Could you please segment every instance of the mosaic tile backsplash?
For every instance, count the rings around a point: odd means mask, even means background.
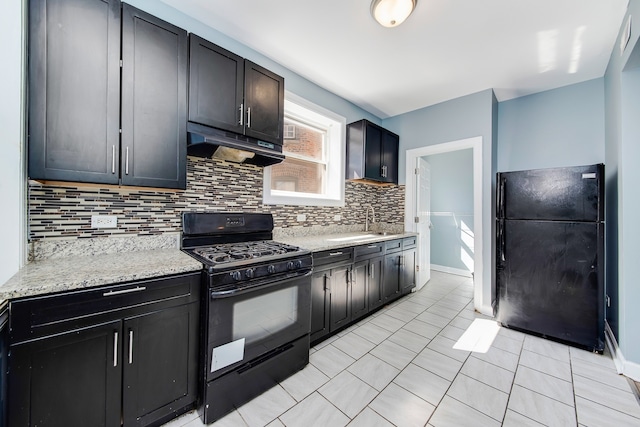
[[[365,220],[365,206],[371,204],[376,209],[376,221],[387,228],[402,228],[404,220],[404,186],[378,186],[346,181],[345,207],[314,207],[279,205],[263,205],[262,200],[263,172],[262,167],[227,162],[215,159],[188,157],[187,168],[187,188],[183,191],[176,191],[106,186],[58,185],[48,185],[33,181],[29,181],[29,241],[34,242],[64,238],[69,239],[126,236],[160,235],[179,232],[181,228],[181,213],[187,211],[268,212],[273,213],[276,229],[273,233],[300,234],[320,234],[325,226],[335,230],[358,231],[363,229]],[[118,219],[118,228],[104,229],[91,228],[91,215],[116,215]],[[306,214],[305,222],[297,222],[298,214]]]

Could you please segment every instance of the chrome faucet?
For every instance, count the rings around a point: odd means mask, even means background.
[[[372,224],[375,223],[375,211],[372,205],[366,205],[365,208],[365,232],[369,231],[369,209],[371,210],[372,214],[372,221],[371,219]]]

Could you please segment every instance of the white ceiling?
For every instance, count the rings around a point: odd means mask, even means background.
[[[168,4],[248,46],[317,84],[382,118],[386,118],[493,87],[499,101],[506,100],[603,76],[627,6],[627,0],[418,0],[416,9],[406,22],[395,28],[385,28],[376,23],[370,15],[370,0],[162,0]]]

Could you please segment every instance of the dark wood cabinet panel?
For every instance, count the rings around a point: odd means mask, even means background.
[[[310,338],[311,342],[317,341],[327,335],[330,327],[329,322],[330,307],[329,302],[328,277],[329,271],[321,271],[312,273],[312,285],[311,329]]]
[[[383,257],[380,256],[369,260],[368,269],[368,299],[369,311],[376,309],[382,306],[384,302],[383,277]]]
[[[284,110],[284,79],[278,75],[250,61],[245,60],[245,87],[244,94],[246,107],[245,134],[258,139],[282,145]]]
[[[12,345],[9,393],[9,425],[53,427],[82,426],[95,426],[116,427],[120,425],[121,367],[121,322],[117,321],[13,346]]]
[[[416,287],[416,249],[411,249],[403,251],[401,263],[400,268],[400,292],[404,294],[410,292],[412,288]]]
[[[33,179],[73,181],[118,184],[119,169],[120,53],[120,0],[42,0],[29,2],[29,57],[28,70],[29,118],[28,122],[29,176]]]
[[[332,332],[348,324],[351,320],[351,269],[349,265],[344,267],[336,268],[331,270],[330,277],[331,283],[330,287],[331,291],[330,314],[330,331]]]
[[[398,151],[399,137],[394,133],[366,120],[361,120],[347,125],[347,152],[346,173],[347,179],[366,179],[381,182],[398,184]]]
[[[122,26],[122,137],[121,168],[122,184],[129,185],[186,189],[187,52],[187,32],[140,10],[123,3],[122,10],[123,21]]]
[[[125,426],[142,426],[171,415],[178,408],[185,407],[196,400],[197,386],[198,320],[198,303],[158,311],[124,320],[125,356],[123,362],[124,375],[123,402],[123,417]]]
[[[402,255],[402,253],[394,253],[385,255],[384,259],[383,280],[384,302],[386,303],[396,298],[400,295],[400,266]]]
[[[144,426],[164,422],[193,407],[197,398],[200,274],[192,273],[137,282],[12,301],[10,321],[12,332],[9,361],[9,425],[32,426],[119,426]],[[45,329],[49,334],[43,335],[40,329]]]
[[[239,56],[193,34],[189,34],[189,41],[189,121],[242,134],[244,130],[244,59]]]
[[[356,320],[367,314],[369,310],[369,304],[368,291],[370,278],[369,271],[370,271],[369,260],[357,262],[353,265],[352,274],[353,278],[351,286],[351,300],[352,320]]]

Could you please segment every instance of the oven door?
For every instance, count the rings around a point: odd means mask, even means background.
[[[207,357],[207,381],[212,380],[238,367],[261,357],[268,357],[270,352],[282,351],[286,345],[310,332],[311,274],[310,270],[303,273],[276,278],[269,278],[232,292],[217,293],[213,287],[209,291]]]

